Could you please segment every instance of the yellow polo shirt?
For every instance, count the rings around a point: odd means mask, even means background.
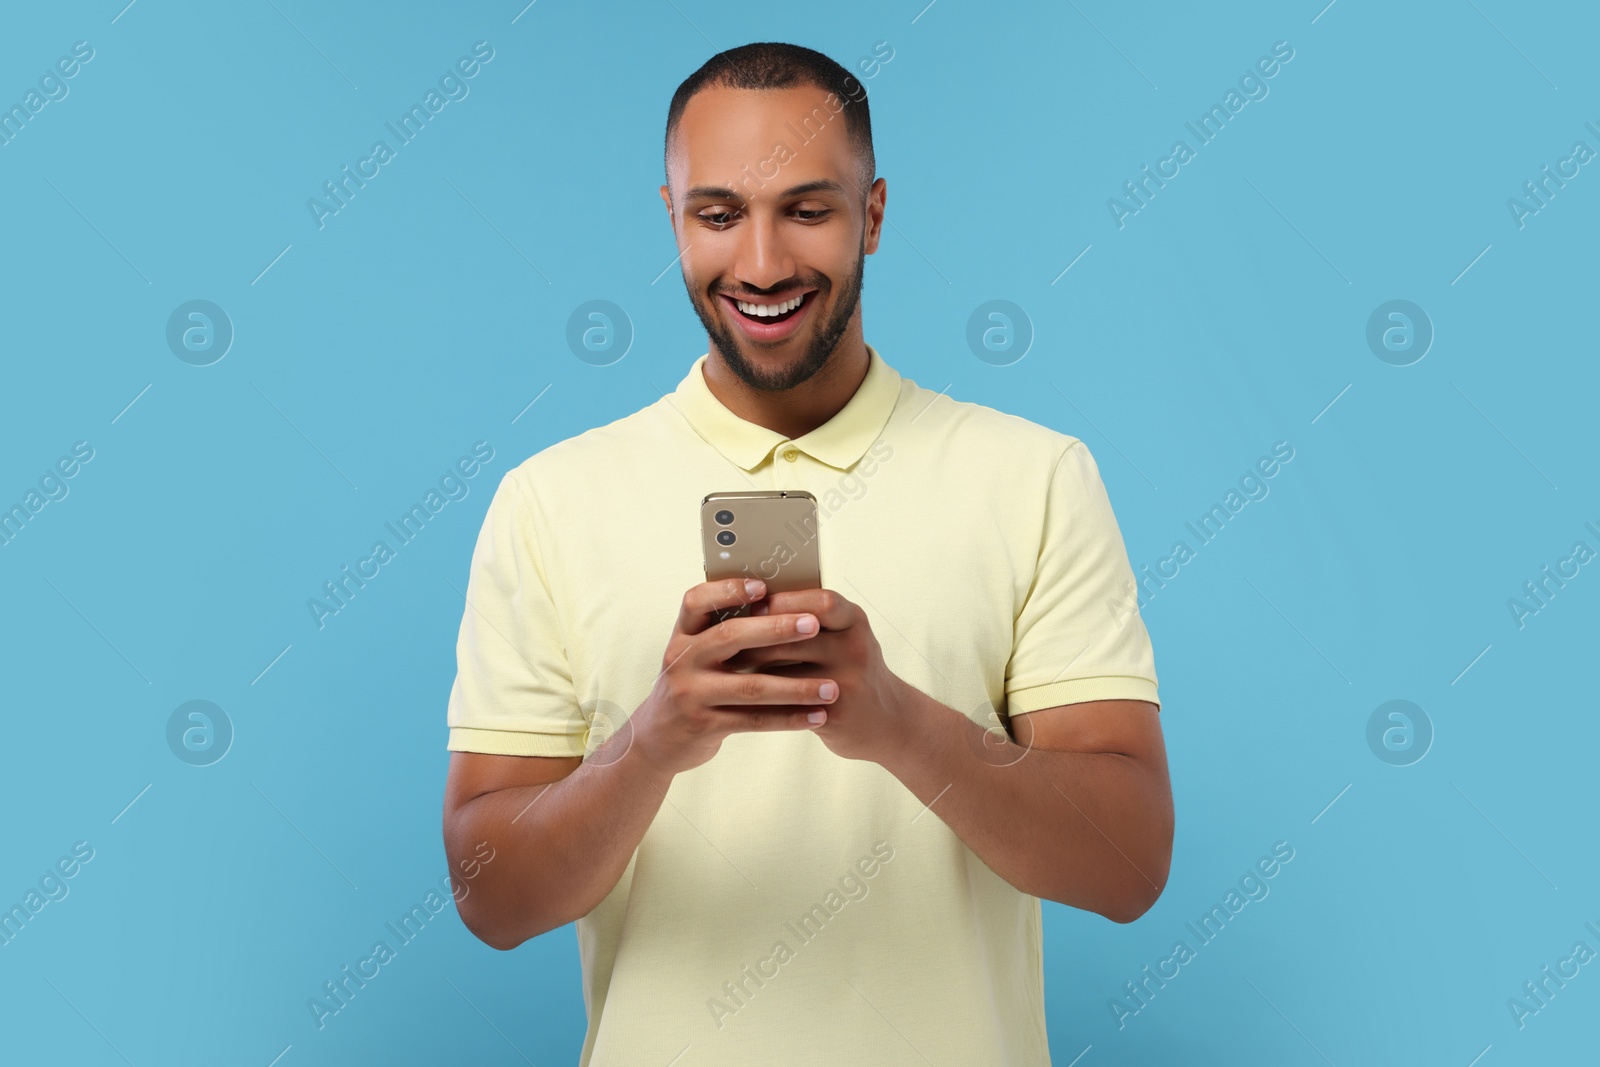
[[[599,746],[650,693],[686,589],[703,580],[698,505],[710,491],[802,488],[817,496],[822,582],[865,610],[889,668],[911,685],[993,729],[998,709],[1014,715],[1067,703],[1118,698],[1159,702],[1151,643],[1133,601],[1133,575],[1097,466],[1083,442],[1025,419],[935,393],[898,374],[869,346],[870,368],[858,391],[831,420],[795,440],[736,417],[710,393],[698,358],[674,393],[628,416],[544,448],[502,477],[473,553],[448,714],[448,749],[513,755],[582,756]],[[577,926],[588,1027],[579,1066],[896,1064],[1047,1065],[1039,901],[996,876],[940,819],[879,764],[837,758],[811,732],[733,734],[708,763],[679,775],[617,885]]]

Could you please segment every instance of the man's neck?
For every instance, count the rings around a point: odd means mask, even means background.
[[[719,353],[713,348],[704,365],[703,377],[712,395],[739,418],[795,439],[824,424],[849,402],[864,381],[871,360],[864,339],[858,338],[842,340],[826,364],[808,380],[781,394],[752,389],[731,371]]]

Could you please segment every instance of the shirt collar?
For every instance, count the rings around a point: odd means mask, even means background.
[[[899,396],[901,378],[869,343],[869,367],[862,382],[845,406],[826,422],[789,443],[810,456],[840,470],[848,470],[880,435]],[[750,472],[766,460],[776,446],[790,440],[774,430],[741,419],[722,404],[709,389],[702,370],[710,355],[700,355],[675,391],[667,398],[705,441],[738,466]]]

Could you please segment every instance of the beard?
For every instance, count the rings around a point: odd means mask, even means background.
[[[713,346],[723,357],[730,369],[744,384],[757,391],[774,393],[787,391],[807,381],[826,365],[836,349],[858,305],[863,284],[865,253],[861,250],[852,274],[838,291],[837,303],[831,315],[814,333],[801,358],[791,365],[766,372],[745,358],[735,327],[724,327],[722,318],[709,303],[702,304],[687,277],[685,281],[692,305]],[[818,293],[826,291],[822,285],[814,285]]]

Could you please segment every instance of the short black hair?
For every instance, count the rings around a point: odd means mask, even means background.
[[[679,85],[669,105],[664,142],[664,167],[669,156],[671,140],[689,100],[703,89],[716,87],[751,90],[779,90],[810,84],[831,93],[842,102],[847,134],[860,159],[863,183],[860,193],[865,195],[876,174],[866,87],[838,63],[822,53],[802,46],[779,42],[758,42],[735,47],[714,55]]]

